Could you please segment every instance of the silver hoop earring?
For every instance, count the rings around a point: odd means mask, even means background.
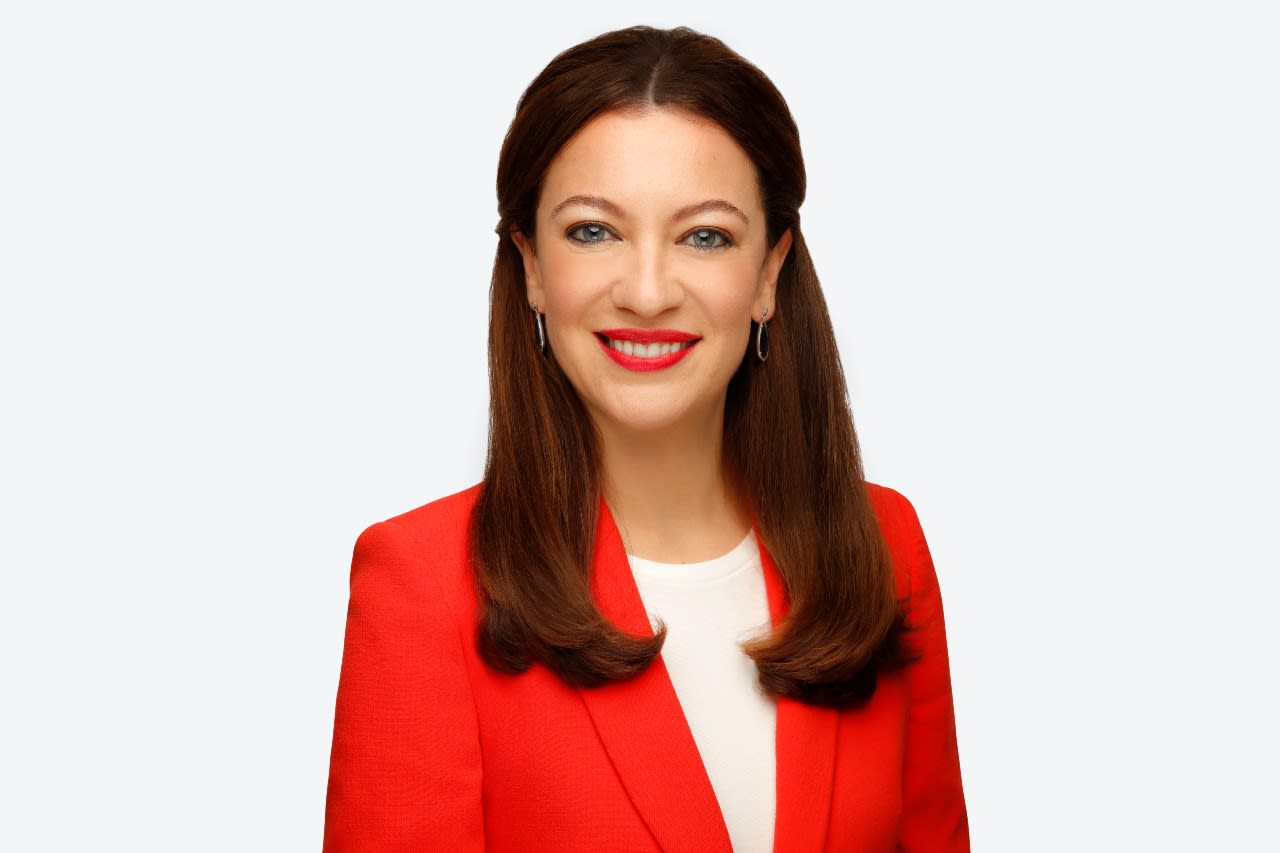
[[[768,314],[768,310],[764,309],[757,327],[756,342],[756,354],[760,362],[765,362],[769,354],[769,337],[765,320]]]
[[[546,338],[545,329],[543,321],[543,314],[539,312],[537,304],[535,303],[531,305],[534,315],[534,326],[535,342],[538,349],[539,353],[545,353],[546,345]]]

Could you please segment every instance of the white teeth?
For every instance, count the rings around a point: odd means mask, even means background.
[[[629,356],[644,358],[656,358],[664,356],[688,347],[691,342],[654,342],[646,344],[642,342],[618,341],[607,339],[610,347]]]

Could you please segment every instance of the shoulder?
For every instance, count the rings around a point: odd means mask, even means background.
[[[478,483],[465,489],[396,515],[372,526],[390,525],[400,529],[404,534],[425,544],[436,546],[449,546],[459,540],[465,542],[473,508],[481,493],[483,483]]]
[[[354,548],[352,583],[357,583],[359,574],[375,575],[379,583],[404,592],[425,587],[435,587],[447,597],[470,590],[471,576],[468,553],[468,536],[471,514],[483,484],[478,484],[370,525],[358,537]]]
[[[919,597],[921,592],[936,588],[937,584],[933,563],[919,518],[913,505],[903,494],[892,488],[867,481],[863,481],[892,559],[898,596],[902,599],[912,600]]]
[[[893,488],[868,481],[864,481],[867,493],[883,534],[891,547],[905,540],[913,540],[922,533],[920,523],[915,508],[903,494]]]

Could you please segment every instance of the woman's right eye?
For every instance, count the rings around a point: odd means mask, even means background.
[[[568,237],[578,243],[589,244],[605,242],[610,236],[608,229],[598,223],[586,223],[575,227],[568,232]]]

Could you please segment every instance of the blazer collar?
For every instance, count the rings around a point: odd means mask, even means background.
[[[835,709],[812,706],[783,696],[777,701],[776,744],[777,801],[775,823],[775,851],[824,851],[828,829],[837,744],[838,713]],[[777,628],[789,610],[789,602],[782,578],[766,548],[759,524],[752,522],[760,549],[773,627]]]
[[[661,656],[639,675],[626,681],[579,689],[599,735],[631,799],[662,850],[731,851],[730,841],[714,792]],[[776,756],[777,770],[774,850],[820,852],[825,842],[832,789],[838,716],[834,710],[813,707],[785,698],[777,700]],[[622,541],[607,503],[601,497],[590,582],[592,591],[604,617],[626,633],[651,637],[652,628],[629,565]],[[772,624],[776,627],[789,609],[783,581],[765,547],[758,525],[755,530],[760,549]]]

